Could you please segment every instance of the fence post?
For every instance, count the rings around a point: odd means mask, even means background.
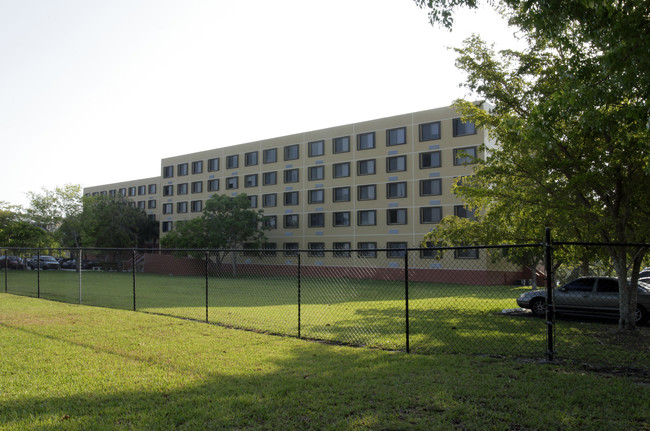
[[[37,298],[40,298],[40,249],[37,249],[37,260],[36,264],[37,268]]]
[[[298,281],[297,285],[298,301],[298,338],[301,338],[301,253],[299,249],[298,254]]]
[[[133,288],[133,311],[136,311],[136,282],[135,265],[136,257],[135,249],[132,249],[132,268]]]
[[[209,307],[209,303],[208,296],[209,292],[208,288],[209,284],[209,277],[208,272],[209,262],[208,264],[209,254],[207,250],[205,253],[205,306],[206,308],[205,313],[206,319],[206,323],[209,323],[209,317],[208,313]]]
[[[4,264],[5,262],[4,281],[5,293],[9,292],[8,291],[8,257],[7,253],[8,251],[9,250],[5,249],[5,253],[4,258],[5,256]]]
[[[404,248],[404,264],[405,298],[405,325],[406,347],[406,352],[410,354],[410,337],[409,314],[409,268],[408,249]]]
[[[79,273],[78,277],[79,291],[79,303],[81,306],[82,302],[82,268],[83,264],[82,259],[82,251],[80,247],[78,250],[77,257],[76,268],[78,268]]]
[[[546,280],[546,306],[547,340],[547,348],[546,357],[547,361],[554,361],[554,318],[553,295],[553,285],[552,258],[551,233],[550,228],[545,228],[545,242]]]

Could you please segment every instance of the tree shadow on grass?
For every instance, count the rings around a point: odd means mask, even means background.
[[[491,358],[439,357],[371,352],[295,341],[292,345],[280,344],[263,358],[250,361],[248,348],[263,341],[263,336],[251,334],[251,344],[230,344],[211,349],[202,360],[169,361],[165,350],[144,352],[119,348],[107,348],[105,344],[74,341],[64,335],[53,336],[23,329],[10,328],[31,336],[47,337],[54,343],[68,344],[68,354],[58,353],[57,360],[65,360],[66,355],[95,354],[123,361],[125,369],[134,368],[143,373],[140,385],[131,383],[129,389],[74,386],[69,395],[49,396],[30,396],[28,385],[24,395],[0,399],[0,418],[7,429],[330,429],[555,429],[559,427],[628,429],[637,423],[634,414],[594,416],[590,410],[574,409],[557,401],[568,386],[585,394],[584,405],[609,406],[629,402],[629,411],[642,410],[649,396],[630,397],[624,391],[611,391],[606,384],[597,385],[598,379],[555,372],[546,368],[526,369],[521,365],[514,367]],[[66,377],[73,381],[84,381],[85,375],[105,373],[100,362],[95,362],[86,369],[68,370]],[[163,349],[184,349],[181,340],[175,344],[167,344]],[[210,371],[220,362],[231,364],[220,372]],[[528,387],[542,387],[545,391],[527,391]],[[524,390],[515,387],[522,378]]]

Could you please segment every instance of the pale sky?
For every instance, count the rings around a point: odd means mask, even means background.
[[[85,187],[160,175],[161,158],[448,105],[456,98],[469,96],[459,85],[465,77],[454,68],[454,53],[447,48],[457,46],[474,31],[501,48],[513,44],[512,31],[490,10],[459,13],[452,33],[429,25],[426,11],[419,9],[412,0],[258,0],[236,1],[210,0],[0,0],[0,201],[27,205],[25,193],[72,183]]]

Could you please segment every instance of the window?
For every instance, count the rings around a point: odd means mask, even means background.
[[[362,160],[357,162],[357,175],[366,175],[375,174],[375,159],[371,159],[369,160]]]
[[[440,121],[422,124],[419,125],[419,138],[420,142],[440,139],[441,136],[440,131]]]
[[[398,209],[387,209],[387,224],[392,225],[403,225],[407,224],[407,209],[402,208]]]
[[[406,242],[387,242],[387,258],[403,258],[406,252],[407,244]]]
[[[273,215],[271,216],[265,216],[264,219],[264,226],[269,229],[276,229],[277,227],[277,216]]]
[[[172,230],[173,222],[171,221],[163,221],[162,224],[162,232],[168,232]]]
[[[251,175],[246,175],[244,178],[245,183],[245,187],[257,187],[258,183],[258,175],[256,174],[249,174]]]
[[[257,208],[258,206],[258,199],[257,195],[249,195],[248,198],[250,202],[251,208]]]
[[[191,192],[194,193],[202,193],[203,189],[203,182],[201,181],[191,182]]]
[[[277,244],[275,243],[266,243],[262,244],[262,246],[263,251],[264,250],[262,254],[265,256],[276,256]]]
[[[299,181],[299,171],[296,167],[296,169],[288,169],[284,171],[284,183],[295,183]]]
[[[349,135],[344,137],[334,138],[333,143],[333,153],[335,154],[349,152],[350,150],[350,139]]]
[[[263,162],[264,164],[273,163],[277,162],[277,150],[278,149],[274,148],[272,149],[268,149],[263,151]]]
[[[442,218],[442,207],[438,206],[434,207],[420,207],[420,223],[422,224],[435,223],[439,223]]]
[[[333,165],[333,177],[336,178],[349,177],[350,175],[350,164],[349,162],[345,162],[343,163],[338,163]]]
[[[475,159],[477,158],[477,147],[467,147],[465,148],[454,149],[454,165],[464,165],[471,164],[475,163]]]
[[[255,152],[251,152],[245,153],[245,166],[254,166],[258,164],[258,151],[253,151]]]
[[[152,200],[149,200],[147,205],[148,209],[155,209],[157,201],[154,199],[150,199]]]
[[[454,208],[454,215],[460,218],[467,218],[471,220],[476,220],[475,211],[474,209],[470,209],[466,206],[462,205],[456,205]]]
[[[236,177],[230,177],[226,178],[226,189],[230,190],[231,189],[237,189],[238,187],[238,177],[234,176]]]
[[[239,164],[238,157],[238,155],[231,155],[226,157],[226,169],[233,169],[238,168]]]
[[[208,191],[212,192],[220,190],[219,189],[219,179],[210,179],[212,180],[208,180]]]
[[[387,190],[387,198],[405,198],[407,195],[407,182],[394,182],[386,184]]]
[[[298,228],[299,226],[299,216],[296,214],[287,214],[285,215],[284,216],[284,228],[290,229],[293,228]]]
[[[324,141],[320,140],[320,141],[309,142],[308,145],[308,153],[309,157],[321,156],[324,155]]]
[[[357,150],[363,150],[375,148],[375,132],[368,132],[370,133],[365,133],[357,135]]]
[[[163,186],[163,196],[172,196],[173,194],[173,185],[165,185],[167,186]]]
[[[148,187],[148,194],[156,194],[157,190],[157,185],[155,184],[150,184]]]
[[[376,242],[358,242],[358,257],[365,258],[376,258],[377,254],[376,250],[377,246]]]
[[[406,144],[406,129],[407,128],[403,127],[387,130],[387,146],[391,146],[400,145]]]
[[[177,205],[177,213],[187,213],[188,211],[188,203],[186,202],[178,202]]]
[[[322,166],[313,166],[308,168],[308,179],[311,181],[319,180],[323,180],[324,178],[324,166],[320,165]]]
[[[362,211],[358,211],[358,225],[361,226],[372,226],[376,225],[376,210],[360,210]]]
[[[442,194],[442,179],[426,179],[424,180],[420,180],[420,196],[434,196]]]
[[[127,193],[126,188],[120,188],[119,191],[119,195],[123,197],[125,197]],[[96,191],[94,194],[93,192],[93,196],[95,196],[97,195]]]
[[[345,202],[350,201],[350,187],[339,187],[333,189],[333,201],[336,202]]]
[[[137,204],[138,209],[144,210],[145,208],[145,201],[138,201]]]
[[[396,156],[387,158],[386,170],[388,173],[393,172],[397,172],[406,171],[406,155]]]
[[[173,176],[173,166],[167,166],[163,168],[163,178],[172,178]]]
[[[299,192],[297,191],[293,191],[289,192],[285,192],[284,195],[284,205],[298,205],[299,201]]]
[[[478,249],[474,248],[468,248],[466,249],[456,249],[455,252],[455,258],[458,259],[478,259],[479,257]]]
[[[201,200],[197,200],[195,201],[191,201],[191,212],[195,213],[197,212],[201,212],[202,210],[202,202]]]
[[[324,213],[310,213],[308,216],[308,227],[312,228],[323,227],[325,226],[325,217]]]
[[[192,162],[192,174],[199,174],[203,172],[203,161],[196,161]]]
[[[136,194],[136,187],[129,187],[128,190],[128,196],[135,196]],[[103,192],[104,196],[106,193],[107,192]]]
[[[441,250],[432,248],[435,246],[432,242],[427,242],[425,246],[426,248],[420,250],[420,258],[440,259],[442,258],[442,254]]]
[[[180,176],[184,176],[188,175],[188,163],[183,163],[178,165],[177,166],[177,175]]]
[[[285,243],[283,244],[284,256],[298,256],[299,252],[299,244],[294,242],[290,243]]]
[[[186,183],[182,183],[177,185],[177,194],[180,195],[184,195],[188,193],[188,184]]]
[[[333,218],[334,226],[337,227],[341,227],[350,226],[350,213],[349,211],[346,211],[342,212],[334,212],[333,214]]]
[[[360,201],[365,200],[375,200],[376,198],[376,185],[372,184],[374,185],[366,185],[358,186],[357,199],[358,200]]]
[[[173,204],[171,203],[165,203],[164,205],[163,203],[162,213],[165,214],[172,214],[173,212]]]
[[[138,186],[138,195],[145,195],[146,193],[146,186],[144,185],[140,185],[142,186]]]
[[[116,195],[116,190],[112,189],[114,190],[109,190],[108,195],[109,193],[109,196],[115,197]]]
[[[291,145],[284,147],[284,160],[287,161],[291,160],[295,160],[299,158],[299,145],[297,144],[293,144],[295,145]]]
[[[333,245],[333,249],[335,250],[333,256],[336,257],[350,257],[351,253],[350,254],[350,249],[351,247],[349,242],[334,242]]]
[[[441,155],[440,151],[431,151],[433,152],[420,153],[419,157],[420,163],[420,168],[422,169],[437,168],[441,167]]]
[[[273,171],[274,172],[267,172],[263,173],[263,185],[273,185],[277,184],[277,172]]]
[[[276,207],[277,205],[277,195],[276,193],[272,193],[270,194],[264,194],[263,196],[262,203],[263,207]]]
[[[325,252],[324,254],[325,244],[322,242],[319,242],[315,243],[308,243],[308,256],[315,257],[320,257],[324,256]]]
[[[218,171],[219,169],[219,163],[220,159],[218,158],[213,158],[208,160],[208,171],[212,172],[213,171]]]
[[[476,134],[476,130],[475,126],[473,122],[464,122],[459,118],[453,119],[453,136],[456,137]]]
[[[322,189],[316,189],[314,190],[309,190],[308,195],[308,202],[309,204],[322,203],[324,202],[324,190]]]

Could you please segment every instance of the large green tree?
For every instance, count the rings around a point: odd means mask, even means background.
[[[176,229],[164,236],[161,240],[161,245],[170,248],[210,249],[218,250],[216,257],[219,264],[232,249],[240,249],[247,245],[260,246],[265,240],[265,227],[263,211],[252,209],[250,201],[246,194],[240,194],[234,197],[223,195],[215,195],[206,201],[203,214],[199,217],[177,224]]]
[[[646,1],[550,1],[544,2],[502,1],[495,4],[528,45],[521,51],[496,51],[475,35],[459,49],[458,67],[467,73],[466,86],[481,98],[487,99],[495,106],[487,111],[468,101],[457,101],[456,105],[466,118],[489,130],[497,142],[484,162],[478,164],[475,175],[456,186],[456,193],[483,212],[483,223],[509,224],[494,229],[524,236],[539,228],[529,227],[531,221],[554,228],[563,239],[617,243],[637,243],[650,241],[650,203],[646,191],[650,185],[650,108],[648,101],[650,86],[650,3]],[[638,272],[646,251],[644,247],[610,245],[607,249],[619,280],[620,314],[619,328],[634,329]],[[430,20],[448,27],[452,25],[454,8],[461,6],[477,7],[477,2],[470,0],[415,0],[419,5],[431,8]],[[631,285],[626,279],[632,274]]]
[[[25,220],[25,216],[20,207],[9,205],[0,201],[0,246],[9,247],[24,247],[28,248],[35,247],[41,247],[47,245],[48,239],[48,233],[39,227]]]
[[[158,222],[151,220],[142,210],[135,207],[133,202],[122,196],[98,196],[84,200],[83,213],[76,219],[70,221],[70,236],[76,236],[80,225],[81,230],[80,237],[74,240],[86,247],[127,248],[134,247],[141,247],[156,240],[158,236]]]
[[[71,217],[81,213],[82,209],[82,190],[81,185],[75,184],[66,184],[63,186],[58,186],[53,189],[42,188],[41,193],[31,192],[27,193],[30,203],[26,211],[27,216],[33,224],[49,232],[54,232],[67,217]]]

